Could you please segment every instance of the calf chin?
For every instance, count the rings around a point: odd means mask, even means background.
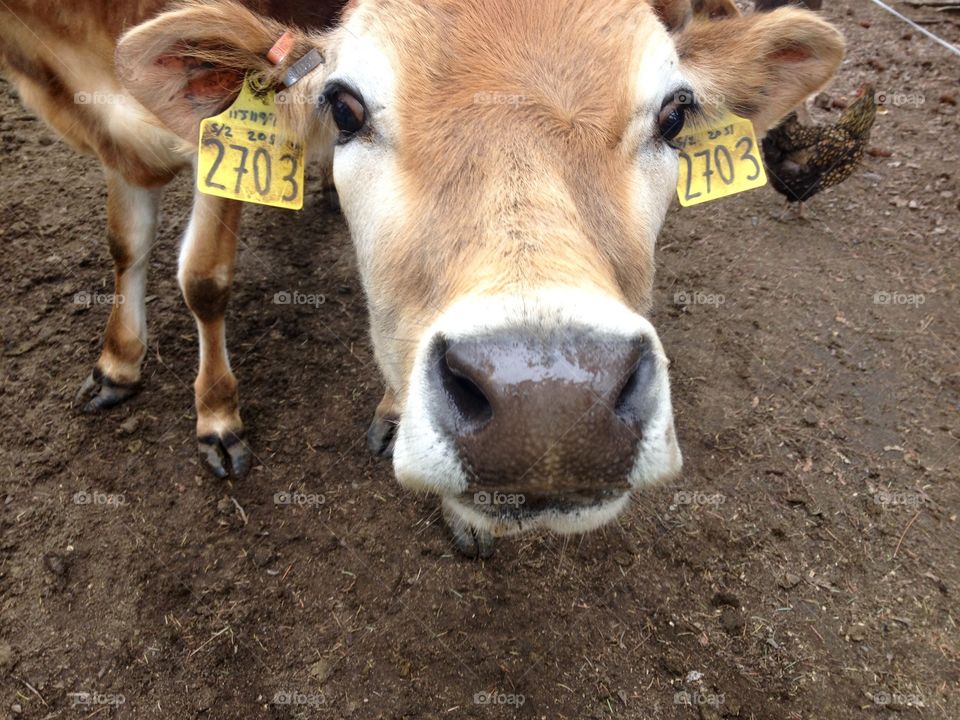
[[[559,534],[577,534],[589,532],[609,524],[625,510],[629,503],[631,493],[626,490],[606,500],[581,507],[567,506],[542,506],[530,512],[495,514],[487,512],[490,502],[498,502],[493,494],[488,501],[479,493],[468,497],[444,498],[443,505],[449,523],[452,516],[472,528],[495,537],[505,537],[536,529],[546,529]]]

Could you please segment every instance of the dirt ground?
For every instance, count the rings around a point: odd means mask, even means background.
[[[0,717],[27,718],[664,718],[808,719],[960,717],[960,486],[960,398],[958,81],[960,60],[869,3],[827,0],[827,13],[847,34],[850,52],[830,93],[838,98],[870,78],[891,97],[873,132],[874,153],[850,181],[814,199],[806,221],[779,221],[781,198],[768,188],[670,214],[660,240],[655,322],[671,360],[677,427],[687,463],[679,481],[645,491],[616,525],[585,537],[528,536],[501,542],[491,561],[471,562],[454,554],[433,500],[407,494],[365,449],[364,432],[382,390],[367,338],[364,306],[343,221],[326,203],[316,183],[302,214],[255,208],[248,212],[230,316],[230,343],[256,463],[248,480],[223,483],[202,472],[195,455],[192,382],[197,360],[195,329],[175,286],[176,245],[185,223],[191,182],[184,176],[167,193],[161,236],[151,262],[150,343],[142,394],[110,414],[88,418],[71,409],[72,396],[96,358],[108,306],[75,302],[78,293],[111,293],[102,172],[95,162],[74,154],[19,105],[9,85],[0,83],[0,369]],[[960,41],[957,16],[897,5],[954,43]],[[277,305],[273,294],[294,291],[325,296],[322,306]],[[276,505],[275,492],[302,492],[302,504]]]

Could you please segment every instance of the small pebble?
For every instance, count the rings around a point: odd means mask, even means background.
[[[139,420],[137,416],[132,416],[119,425],[119,430],[126,434],[133,434],[138,428],[139,424]]]
[[[335,664],[326,658],[322,658],[310,666],[308,671],[310,676],[318,682],[323,683],[330,675]]]
[[[741,611],[732,607],[724,607],[720,616],[720,625],[725,631],[731,634],[739,633],[745,627],[745,619]]]
[[[711,604],[715,607],[719,607],[728,606],[734,608],[740,608],[740,599],[734,594],[729,592],[721,591],[715,594],[711,600]]]
[[[661,664],[664,670],[674,675],[678,676],[683,674],[682,665],[683,667],[683,662],[682,658],[675,654],[670,653],[661,657]]]
[[[264,567],[274,560],[275,555],[271,549],[261,545],[254,549],[252,556],[252,560],[255,565],[259,567]]]
[[[784,574],[778,583],[781,588],[786,589],[791,589],[797,586],[801,582],[802,578],[795,574],[789,572]]]
[[[49,572],[58,577],[61,577],[65,575],[67,571],[67,564],[63,558],[56,554],[50,553],[44,557],[44,563]]]
[[[710,705],[703,704],[699,706],[699,712],[701,720],[720,720],[721,717],[717,709]]]

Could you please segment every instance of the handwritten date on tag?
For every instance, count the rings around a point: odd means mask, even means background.
[[[197,185],[200,192],[241,201],[298,210],[303,207],[304,167],[304,148],[300,145],[282,140],[277,130],[276,100],[274,90],[257,92],[248,76],[236,101],[221,114],[203,120],[200,125],[197,170]]]
[[[728,112],[717,121],[678,136],[673,143],[679,150],[679,172],[677,190],[680,204],[686,207],[728,196],[765,185],[767,180],[752,122]]]

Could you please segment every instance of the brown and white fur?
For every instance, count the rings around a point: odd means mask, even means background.
[[[749,17],[720,17],[733,3],[675,0],[351,0],[338,27],[324,33],[297,31],[290,63],[317,46],[326,62],[290,90],[282,108],[289,133],[333,157],[333,176],[354,241],[369,306],[373,346],[388,389],[373,427],[396,426],[394,469],[406,486],[439,494],[460,545],[540,525],[564,532],[588,530],[612,519],[625,505],[631,489],[679,472],[681,458],[674,430],[665,353],[646,315],[651,305],[655,241],[675,191],[678,157],[657,131],[657,116],[669,96],[686,87],[702,97],[718,98],[763,131],[831,78],[842,56],[842,39],[832,27],[809,12],[791,9]],[[431,391],[438,342],[461,347],[517,332],[532,344],[572,329],[586,329],[602,343],[636,341],[652,359],[643,391],[647,408],[623,476],[582,508],[554,500],[591,483],[571,470],[606,440],[562,432],[546,398],[532,396],[522,409],[532,424],[518,424],[502,447],[537,453],[547,433],[546,466],[528,478],[500,446],[487,453],[496,466],[542,501],[536,511],[490,512],[469,500],[486,468],[463,460],[471,438],[452,437],[441,426]],[[228,104],[248,71],[277,82],[286,67],[272,67],[263,57],[285,27],[230,2],[192,2],[130,31],[118,47],[117,64],[124,88],[187,143],[195,141],[199,120]],[[201,328],[202,360],[197,389],[200,434],[215,434],[226,447],[239,426],[235,384],[223,350],[223,309],[230,284],[238,209],[228,203],[199,195],[182,254],[181,285]],[[340,145],[322,97],[336,83],[362,95],[368,116],[364,134]],[[110,341],[99,366],[121,382],[134,382],[142,349],[141,316],[117,320],[132,329],[118,353]],[[146,191],[135,185],[134,199],[123,199],[125,236],[147,236],[149,212]],[[120,254],[118,285],[132,277]]]
[[[77,396],[88,412],[106,409],[131,396],[138,387],[147,338],[145,303],[148,258],[155,238],[161,188],[192,162],[192,149],[167,129],[122,87],[113,60],[121,33],[172,5],[169,0],[4,0],[0,5],[0,67],[13,82],[25,104],[39,114],[65,140],[82,153],[97,155],[103,165],[107,187],[107,240],[114,263],[115,293],[124,300],[114,304],[105,330],[101,355]],[[250,453],[243,441],[236,382],[227,356],[224,317],[232,280],[240,212],[239,203],[198,194],[181,250],[179,280],[186,302],[196,319],[200,344],[200,367],[196,382],[197,431],[201,453],[218,476],[227,472],[226,453],[237,475],[247,470]],[[262,12],[323,27],[330,22],[344,2],[273,2],[253,0],[247,4]]]

